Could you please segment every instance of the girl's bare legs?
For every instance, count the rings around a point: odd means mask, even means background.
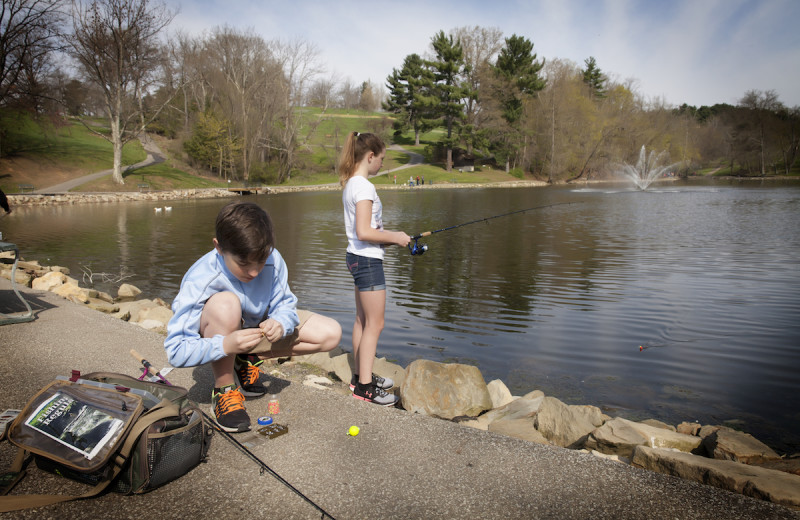
[[[356,317],[352,333],[353,343],[354,363],[359,375],[359,383],[367,384],[372,382],[372,372],[377,349],[378,340],[384,326],[384,319],[386,296],[386,290],[372,291],[361,291],[355,287]]]

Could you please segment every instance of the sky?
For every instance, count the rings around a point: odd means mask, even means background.
[[[367,0],[162,0],[177,13],[168,30],[197,36],[223,26],[254,32],[267,40],[304,40],[317,46],[320,62],[327,70],[326,76],[359,84],[364,80],[383,85],[394,68],[399,69],[408,54],[430,55],[430,40],[437,32],[475,26],[500,29],[505,37],[518,34],[532,41],[538,60],[568,60],[583,68],[585,60],[593,55],[600,70],[616,82],[629,83],[646,99],[676,106],[686,103],[697,107],[719,103],[736,104],[748,90],[777,91],[779,100],[789,107],[800,106],[800,0],[405,0],[401,1]]]

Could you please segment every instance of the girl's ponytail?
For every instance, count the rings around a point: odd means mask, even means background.
[[[373,152],[376,156],[384,151],[386,147],[382,139],[374,133],[360,133],[355,131],[348,134],[341,152],[338,167],[339,180],[343,187],[354,173],[358,165],[368,152]]]
[[[359,132],[348,132],[340,157],[338,168],[339,179],[342,186],[344,186],[355,170],[356,163],[354,155],[355,153],[355,142],[359,135]]]

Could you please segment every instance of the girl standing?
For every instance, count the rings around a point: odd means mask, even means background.
[[[355,287],[356,316],[352,336],[355,368],[350,386],[356,398],[386,406],[395,405],[398,397],[385,391],[394,385],[391,379],[383,378],[372,373],[379,337],[384,326],[386,291],[383,263],[385,245],[407,246],[412,239],[403,231],[391,231],[383,229],[381,201],[374,186],[367,178],[379,172],[387,149],[381,138],[374,134],[353,132],[348,135],[340,158],[339,167],[340,183],[344,186],[343,194],[344,218],[348,243],[346,258],[348,268],[354,280]]]

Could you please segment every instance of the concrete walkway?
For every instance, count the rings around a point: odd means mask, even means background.
[[[336,519],[494,518],[627,519],[693,518],[700,519],[800,518],[796,511],[711,487],[619,464],[575,451],[535,444],[396,409],[367,404],[332,390],[317,390],[280,376],[270,379],[270,391],[279,394],[282,409],[276,421],[289,427],[287,435],[257,443],[252,451],[307,498]],[[167,364],[161,336],[48,293],[28,289],[22,291],[36,313],[34,322],[0,326],[0,376],[3,382],[0,409],[23,407],[27,400],[58,375],[69,375],[71,370],[119,372],[138,376],[138,365],[128,352],[134,348],[159,368]],[[140,518],[144,515],[164,519],[321,518],[321,511],[272,477],[218,433],[212,441],[208,461],[177,480],[145,495],[129,497],[111,493],[95,499],[52,506],[14,514],[12,518]],[[208,408],[212,381],[209,367],[174,369],[167,377],[174,383],[188,388],[193,399]],[[87,488],[32,468],[14,493],[82,491]],[[6,279],[0,277],[0,312],[14,312],[21,306]],[[0,445],[0,468],[8,468],[17,449],[4,441]],[[263,399],[248,401],[248,410],[252,418],[267,414],[267,401]],[[347,436],[349,425],[360,425],[361,433],[356,437]],[[236,437],[245,440],[249,432]]]

